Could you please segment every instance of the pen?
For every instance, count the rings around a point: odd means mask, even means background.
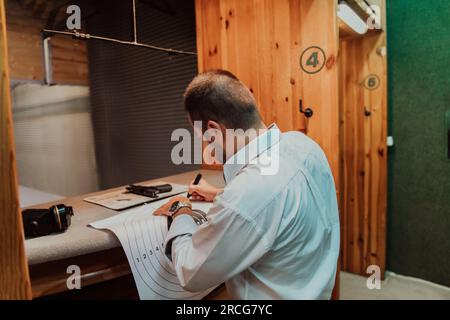
[[[199,172],[199,175],[198,173],[193,183],[193,185],[198,185],[198,184],[200,181],[202,177],[202,176]],[[189,192],[187,195],[187,198],[190,198],[191,196],[191,195]]]

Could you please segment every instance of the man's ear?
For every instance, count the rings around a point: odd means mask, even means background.
[[[205,136],[210,136],[212,133],[213,140],[207,138],[210,142],[213,141],[219,141],[216,139],[220,137],[220,141],[224,142],[226,131],[226,127],[223,125],[215,121],[211,120],[209,120],[206,125],[206,131],[209,131],[209,134]]]
[[[207,130],[211,129],[220,130],[218,131],[223,131],[223,126],[219,124],[219,123],[215,121],[209,120],[207,123],[207,128],[206,128]]]

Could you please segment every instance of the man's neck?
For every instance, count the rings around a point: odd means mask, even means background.
[[[262,121],[258,127],[251,128],[250,130],[245,131],[244,135],[236,136],[234,139],[234,146],[235,146],[233,155],[230,156],[230,158],[235,155],[238,151],[247,146],[250,142],[268,131],[269,129]]]

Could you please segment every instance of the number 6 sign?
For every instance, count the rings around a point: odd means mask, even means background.
[[[310,74],[314,74],[320,72],[324,66],[326,61],[326,57],[325,53],[323,49],[317,46],[312,46],[305,49],[302,54],[300,58],[300,66],[304,72]]]
[[[363,81],[363,85],[366,89],[370,90],[374,90],[378,88],[380,84],[380,79],[377,75],[373,74],[369,74]]]

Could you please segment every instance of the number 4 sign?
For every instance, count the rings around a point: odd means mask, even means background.
[[[300,60],[300,65],[303,71],[309,74],[314,74],[320,72],[324,66],[326,61],[326,57],[325,53],[323,49],[317,46],[312,46],[305,49],[302,54]]]

